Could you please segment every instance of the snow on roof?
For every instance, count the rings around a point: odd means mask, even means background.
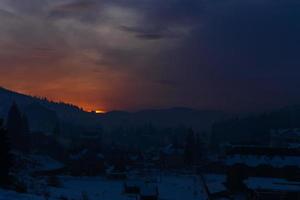
[[[24,194],[18,193],[14,191],[11,191],[0,189],[0,200],[43,200],[44,198],[42,197],[28,194]]]
[[[132,180],[127,180],[125,183],[126,186],[129,187],[143,187],[141,186],[145,183],[141,180],[137,179],[130,179]]]
[[[85,149],[79,152],[80,153],[70,155],[70,159],[73,160],[79,160],[89,152],[87,151],[89,150]]]
[[[184,150],[183,152],[183,149],[181,149],[174,147],[174,145],[172,144],[170,144],[166,146],[162,149],[162,153],[167,154],[165,155],[178,154],[183,154]]]
[[[250,146],[240,145],[238,146],[232,146],[228,148],[226,154],[229,155],[237,155],[235,154],[244,155],[251,155],[264,156],[262,155],[271,156],[300,156],[300,151],[295,151],[294,149],[290,149],[285,147],[277,147],[257,146]]]
[[[167,146],[163,148],[162,152],[165,154],[172,154],[174,151],[173,145],[171,144],[167,145]]]
[[[32,155],[30,156],[37,164],[36,169],[34,170],[43,171],[48,171],[53,170],[60,169],[64,167],[64,165],[56,160],[48,156],[36,155]]]
[[[300,182],[288,181],[284,179],[276,178],[269,178],[255,177],[251,177],[247,179],[244,182],[249,189],[256,190],[265,190],[282,191],[299,192],[300,190]]]
[[[226,175],[222,174],[205,174],[204,177],[205,183],[208,189],[210,194],[213,194],[223,192],[227,190],[227,189],[224,184],[226,181]]]
[[[112,173],[115,169],[116,168],[112,165],[113,166],[109,166],[106,170],[105,169],[106,173]]]
[[[294,128],[296,129],[282,129],[275,131],[277,130],[273,131],[275,130],[271,131],[274,133],[272,134],[283,135],[287,135],[300,137],[300,129],[298,128]]]
[[[260,165],[269,165],[273,167],[279,168],[289,166],[295,166],[300,167],[300,156],[270,156],[262,155],[264,156],[258,155],[242,155],[237,154],[233,155],[230,155],[226,160],[226,165],[231,166],[237,164],[244,164],[250,167],[256,167]]]

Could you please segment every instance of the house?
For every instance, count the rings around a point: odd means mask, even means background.
[[[128,180],[124,182],[124,193],[129,194],[136,194],[136,195],[140,194],[141,188],[143,185],[143,181],[138,179],[130,179],[132,180]]]
[[[270,135],[270,146],[273,147],[283,147],[287,148],[300,149],[300,129],[279,129],[277,130],[271,130]]]
[[[34,154],[36,155],[20,156],[23,158],[21,159],[27,160],[26,162],[31,164],[33,166],[30,166],[30,171],[32,171],[32,175],[35,176],[49,176],[56,175],[63,172],[65,169],[65,165],[62,163],[48,156],[44,155],[38,155]]]
[[[295,181],[291,181],[284,179],[277,178],[259,177],[248,177],[244,182],[248,191],[247,199],[250,200],[254,200],[252,199],[259,200],[293,200],[300,199],[300,182]]]
[[[227,167],[227,179],[226,184],[228,188],[231,192],[243,191],[247,190],[247,186],[244,181],[250,177],[261,177],[276,178],[287,179],[296,181],[300,181],[300,151],[296,149],[271,147],[257,146],[243,146],[231,146],[227,151],[227,155],[225,160],[225,164]]]
[[[184,159],[184,151],[182,148],[178,148],[171,144],[170,144],[161,149],[160,158],[162,166],[166,168],[179,168],[184,167],[185,164]]]
[[[54,158],[59,160],[63,160],[67,157],[66,152],[64,148],[59,142],[53,135],[48,135],[42,132],[34,132],[30,134],[31,148],[31,152],[34,153],[48,155]]]
[[[76,151],[69,155],[68,163],[69,165],[69,171],[70,171],[72,175],[96,175],[101,174],[104,172],[105,164],[105,160],[104,156],[100,153],[93,151],[89,149],[81,149],[78,151]]]
[[[115,166],[110,166],[110,168],[109,166],[107,170],[106,168],[106,176],[108,179],[117,180],[123,180],[127,179],[127,173],[126,175],[125,171],[117,169]]]
[[[202,181],[203,181],[206,192],[210,200],[224,199],[228,198],[228,194],[226,186],[226,174],[206,174],[202,176]]]
[[[250,176],[261,176],[274,177],[291,178],[295,178],[300,179],[300,150],[287,148],[262,147],[260,146],[232,146],[227,152],[227,156],[225,160],[225,164],[228,169],[233,168],[243,168],[245,175]],[[295,176],[298,172],[299,176]]]

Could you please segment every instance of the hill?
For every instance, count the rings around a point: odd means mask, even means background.
[[[29,123],[33,131],[37,131],[52,132],[55,127],[58,123],[65,133],[72,133],[87,130],[97,130],[102,127],[100,125],[100,120],[98,116],[92,113],[86,112],[81,109],[80,108],[70,104],[54,102],[44,99],[18,93],[4,88],[0,88],[0,117],[6,119],[8,111],[13,102],[17,103],[22,111],[28,116]]]
[[[144,110],[137,112],[114,111],[103,114],[98,114],[86,112],[78,107],[70,104],[53,102],[49,100],[18,93],[4,88],[0,88],[0,117],[5,119],[10,107],[14,101],[19,105],[21,109],[28,117],[30,126],[32,130],[37,131],[52,132],[55,127],[58,123],[62,128],[64,133],[69,134],[98,131],[102,128],[108,130],[112,129],[115,127],[135,127],[142,126],[146,124],[150,124],[158,128],[172,128],[182,126],[188,127],[200,131],[209,130],[213,122],[222,119],[226,116],[223,112],[206,110],[200,110],[185,108],[179,108]]]
[[[223,143],[253,144],[263,144],[265,145],[269,143],[269,139],[270,133],[272,129],[292,129],[300,127],[300,106],[290,106],[264,113],[250,115],[245,117],[237,117],[220,121],[214,124],[212,130],[212,137],[211,141],[216,144]]]
[[[181,126],[192,128],[198,131],[206,131],[210,130],[212,124],[216,121],[223,119],[227,115],[224,113],[219,111],[203,110],[199,110],[187,108],[181,108],[177,107],[179,108],[160,109],[144,110],[136,112],[113,111],[105,114],[101,116],[103,126],[108,128],[112,128],[118,126],[123,126],[127,127],[134,126],[141,126],[145,124],[150,124],[158,128],[175,128]]]

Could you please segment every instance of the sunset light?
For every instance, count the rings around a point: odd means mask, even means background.
[[[0,200],[105,200],[217,200],[254,200],[300,200],[300,22],[300,0],[223,0],[43,0],[0,0]]]
[[[95,113],[98,114],[103,114],[107,112],[103,110],[102,110],[96,110]]]

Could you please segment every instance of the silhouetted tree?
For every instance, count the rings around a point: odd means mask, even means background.
[[[227,172],[227,179],[226,184],[229,190],[232,191],[241,191],[245,189],[245,186],[243,182],[246,178],[245,168],[243,165],[237,164],[239,165],[235,165],[229,168]]]
[[[21,113],[20,109],[19,109],[17,104],[14,102],[9,111],[7,119],[7,128],[8,136],[10,137],[11,141],[12,147],[18,150],[25,151],[29,151],[30,142],[29,133],[30,132],[27,117]]]
[[[10,178],[9,173],[12,166],[12,161],[10,153],[10,148],[7,137],[7,131],[3,128],[2,123],[4,121],[0,120],[0,186],[5,187],[10,183]]]
[[[60,135],[60,126],[58,122],[57,122],[53,130],[53,136],[55,137],[59,137]]]
[[[195,137],[194,133],[192,129],[189,129],[188,133],[186,137],[185,147],[184,151],[185,161],[187,165],[191,165],[194,164],[195,159],[195,155],[196,145]]]
[[[28,120],[27,116],[24,114],[22,116],[22,130],[23,134],[28,135],[30,132]]]
[[[204,138],[205,134],[203,131],[200,136],[200,134],[196,134],[195,137],[195,161],[199,162],[198,163],[198,165],[201,160],[202,162],[204,158],[206,153]]]
[[[14,102],[11,107],[8,114],[7,121],[7,128],[9,133],[13,135],[18,134],[20,134],[22,131],[23,121],[22,116],[17,104]]]

